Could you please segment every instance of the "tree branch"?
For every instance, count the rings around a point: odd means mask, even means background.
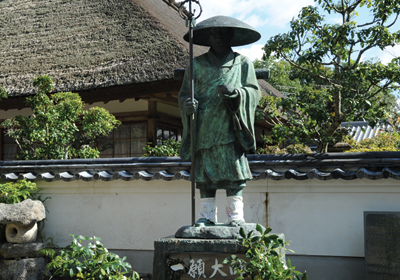
[[[396,18],[394,20],[390,25],[386,26],[386,28],[389,28],[393,26],[396,22],[399,16],[399,14],[396,14]]]
[[[327,1],[329,0],[323,0],[326,4],[328,7],[332,9],[338,13],[340,13],[339,10],[335,9],[337,8],[333,6]]]
[[[376,20],[375,16],[372,22],[371,20],[371,22],[360,25],[357,25],[357,28],[361,28],[369,25],[375,24],[375,23],[379,21],[377,20]]]
[[[301,67],[301,66],[295,63],[286,56],[282,51],[278,51],[281,56],[294,67],[296,68],[304,71],[307,72],[313,76],[321,79],[327,82],[333,86],[335,88],[340,88],[340,85],[334,82],[330,79],[324,76],[312,73],[308,68]]]

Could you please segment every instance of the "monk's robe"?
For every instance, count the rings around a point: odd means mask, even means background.
[[[233,189],[243,188],[245,181],[253,178],[246,157],[246,153],[255,151],[256,147],[254,127],[255,110],[261,96],[252,62],[246,57],[231,51],[221,60],[214,55],[211,51],[198,57],[193,60],[194,78],[194,97],[198,102],[198,107],[195,113],[195,181],[199,183],[196,188]],[[179,97],[179,104],[181,111],[183,127],[183,131],[180,155],[183,160],[189,161],[191,156],[190,116],[185,113],[184,101],[190,97],[190,74],[189,67],[187,67]],[[235,89],[231,99],[225,100],[216,92],[217,85],[232,85]]]

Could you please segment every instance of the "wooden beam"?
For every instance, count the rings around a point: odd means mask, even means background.
[[[6,111],[12,109],[18,109],[18,110],[29,107],[30,106],[27,106],[25,102],[26,98],[27,97],[9,97],[5,99],[2,99],[0,102],[0,110],[4,110]]]
[[[149,118],[153,118],[157,117],[157,102],[155,101],[148,101],[148,114]]]
[[[157,143],[156,121],[158,121],[154,118],[150,118],[152,119],[148,119],[147,132],[147,142],[151,142],[152,144],[150,145],[154,147]]]
[[[147,142],[151,142],[153,147],[157,144],[157,135],[156,126],[158,117],[157,110],[157,102],[155,101],[148,101],[148,128]]]
[[[167,114],[159,113],[159,123],[162,123],[176,126],[181,127],[182,127],[182,123],[181,118],[175,117]]]
[[[82,99],[85,103],[92,104],[96,102],[108,102],[114,100],[119,100],[135,98],[137,99],[152,98],[167,98],[170,96],[177,96],[181,86],[181,82],[171,79],[169,80],[165,80],[146,83],[134,84],[118,86],[99,88],[86,91],[78,91]],[[26,105],[25,100],[27,96],[21,97],[9,97],[0,101],[0,110],[21,109],[30,107]]]
[[[151,82],[152,83],[134,84],[128,85],[94,89],[93,90],[78,92],[82,98],[86,103],[90,103],[99,102],[105,100],[114,100],[129,99],[133,98],[137,99],[152,98],[164,98],[168,96],[177,95],[180,89],[181,85],[180,81],[168,80],[163,80],[165,81]]]
[[[142,98],[145,100],[152,101],[156,101],[165,104],[173,106],[179,108],[178,102],[177,98],[171,97],[160,97],[158,98],[150,98],[152,99]]]
[[[3,139],[3,131],[4,131],[1,127],[0,130],[0,160],[3,160],[3,144],[4,146]]]

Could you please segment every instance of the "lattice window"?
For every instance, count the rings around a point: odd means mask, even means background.
[[[165,140],[171,139],[176,141],[180,141],[182,137],[182,130],[181,128],[165,125],[158,125],[156,126],[157,138],[157,145],[162,145],[162,141]]]
[[[124,124],[120,126],[115,130],[106,138],[98,142],[99,151],[108,146],[107,150],[101,151],[100,157],[103,158],[131,157],[138,157],[144,154],[143,148],[144,148],[147,142],[147,123],[135,123],[131,124]]]
[[[4,130],[1,130],[2,136],[2,143],[0,143],[2,146],[2,152],[1,159],[4,160],[17,160],[16,156],[18,151],[18,147],[13,138],[11,138],[5,134]]]

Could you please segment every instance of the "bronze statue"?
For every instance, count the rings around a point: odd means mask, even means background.
[[[226,219],[225,224],[236,226],[244,223],[242,190],[252,177],[246,156],[247,152],[252,152],[256,149],[254,126],[255,110],[261,96],[252,62],[249,58],[232,51],[231,47],[243,45],[255,42],[260,38],[260,34],[251,27],[244,23],[231,17],[218,16],[206,20],[198,24],[193,31],[193,43],[210,47],[209,51],[193,60],[194,78],[194,91],[195,101],[190,100],[189,71],[186,71],[179,97],[179,104],[181,112],[183,125],[183,136],[180,155],[183,160],[190,160],[190,133],[189,116],[195,113],[195,174],[196,188],[200,189],[201,201],[201,207],[197,224],[213,225],[217,223],[217,210],[215,204],[216,189],[225,189],[227,194]],[[183,37],[187,40],[188,34]]]

